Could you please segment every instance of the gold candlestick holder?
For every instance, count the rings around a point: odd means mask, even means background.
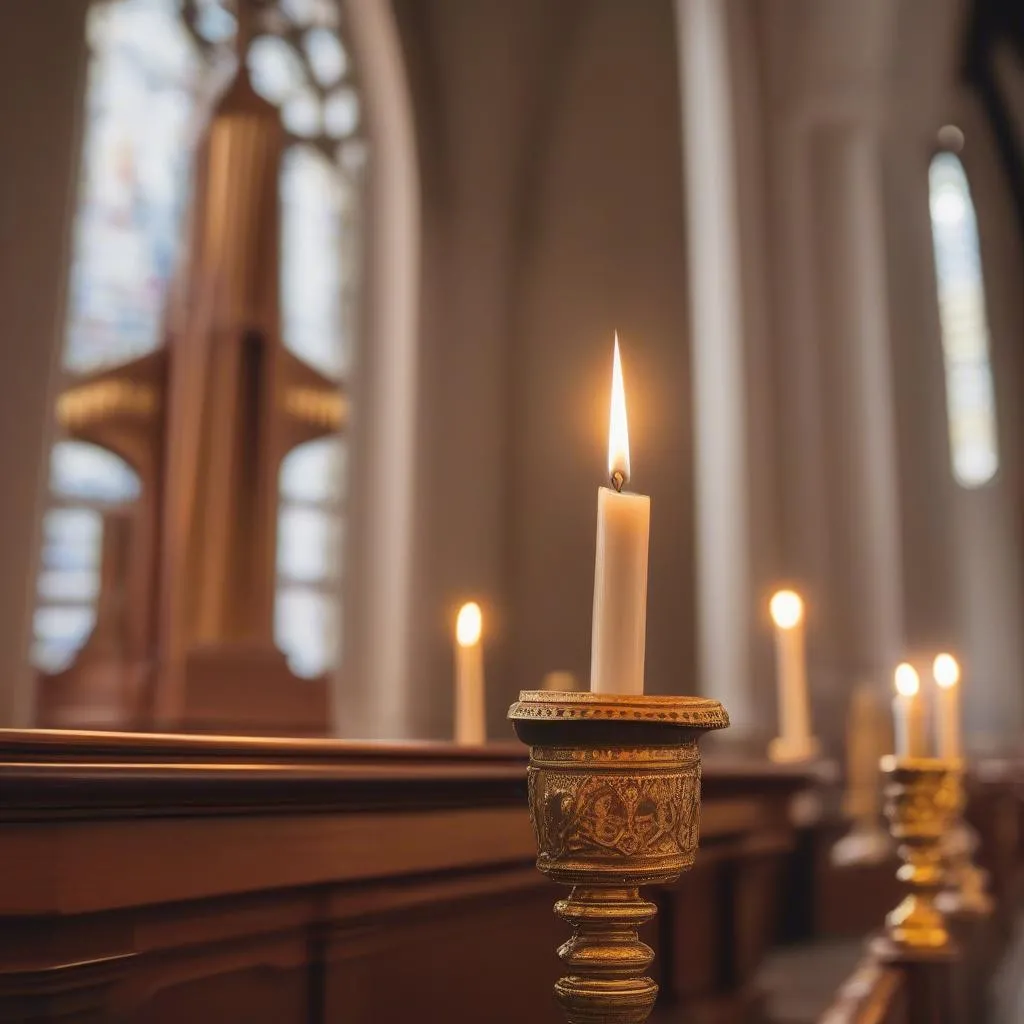
[[[881,769],[885,778],[884,793],[885,814],[903,864],[897,874],[910,890],[902,902],[887,916],[885,933],[881,941],[882,951],[894,956],[943,954],[951,949],[951,940],[944,916],[936,901],[945,881],[945,860],[944,841],[958,814],[962,800],[959,762],[930,758],[898,758],[887,756],[881,759]]]
[[[508,713],[519,738],[531,748],[528,775],[530,812],[538,848],[537,868],[550,879],[572,887],[567,898],[555,903],[555,912],[573,928],[573,935],[557,952],[570,972],[555,984],[555,994],[569,1024],[643,1024],[652,1010],[659,986],[646,974],[655,954],[639,937],[638,927],[656,916],[656,906],[639,895],[641,884],[668,884],[693,865],[699,834],[701,766],[697,740],[703,732],[728,727],[728,715],[717,701],[689,697],[623,696],[579,692],[523,691]]]

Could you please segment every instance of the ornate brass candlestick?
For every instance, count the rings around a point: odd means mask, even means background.
[[[555,903],[555,912],[573,927],[573,935],[557,952],[571,972],[556,983],[555,994],[570,1024],[643,1024],[653,1007],[659,986],[645,972],[653,960],[653,951],[639,939],[637,927],[655,917],[656,907],[639,896],[639,885],[670,883],[692,865],[698,843],[701,769],[697,740],[703,732],[728,726],[728,715],[717,701],[687,697],[620,696],[579,692],[523,691],[508,712],[519,738],[531,747],[528,774],[530,812],[538,847],[537,869],[555,881],[572,887],[568,898]]]
[[[950,948],[950,936],[942,913],[935,902],[945,880],[943,843],[960,809],[962,791],[959,781],[960,762],[928,758],[898,758],[886,755],[880,763],[885,779],[884,796],[886,817],[903,863],[897,876],[908,885],[908,895],[887,917],[883,946],[894,955],[941,953]]]

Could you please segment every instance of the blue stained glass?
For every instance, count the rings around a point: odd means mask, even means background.
[[[306,34],[303,44],[313,74],[319,84],[324,87],[331,86],[339,80],[346,71],[348,62],[346,53],[337,35],[330,31],[322,28],[312,30]]]
[[[95,603],[98,596],[103,527],[102,514],[95,505],[108,506],[134,500],[139,492],[139,478],[120,458],[95,446],[77,442],[62,442],[55,446],[51,463],[51,490],[65,504],[50,508],[44,516],[40,574],[37,583],[38,604],[34,618],[33,664],[44,671],[57,672],[67,667],[92,630],[95,620]]]
[[[342,319],[342,284],[345,279],[343,263],[343,217],[346,199],[346,187],[338,171],[321,153],[309,146],[295,145],[286,154],[281,177],[282,228],[281,290],[284,342],[295,354],[330,376],[340,376],[348,366]]]
[[[285,506],[279,515],[278,571],[281,576],[296,582],[320,583],[330,580],[336,575],[334,563],[336,558],[337,540],[337,517],[322,509],[297,506]]]
[[[54,494],[63,498],[115,504],[135,500],[140,495],[140,481],[134,471],[119,457],[95,445],[73,441],[62,441],[55,445],[51,455],[50,487]]]
[[[36,639],[33,646],[33,653],[37,666],[50,672],[57,672],[67,667],[77,651],[84,644],[95,624],[95,609],[90,606],[71,606],[52,605],[38,608],[34,617],[34,630]]]
[[[278,521],[278,586],[275,619],[275,638],[296,674],[313,677],[327,671],[338,655],[340,617],[337,593],[341,568],[341,521],[339,505],[343,495],[344,443],[340,437],[330,437],[306,443],[292,451],[283,461],[280,474],[281,503]]]
[[[199,59],[172,0],[123,0],[95,5],[89,15],[91,54],[80,189],[71,274],[65,364],[72,371],[84,372],[126,361],[160,346],[166,292],[175,268],[189,186],[190,144],[200,85]]]
[[[102,523],[100,514],[93,509],[81,508],[57,508],[49,511],[44,518],[42,564],[44,568],[67,571],[97,569],[99,564],[99,554],[102,535]]]
[[[281,469],[280,490],[283,501],[328,504],[336,503],[344,498],[347,452],[343,437],[335,436],[306,443],[293,450],[283,461]]]
[[[299,91],[305,82],[305,74],[302,63],[294,49],[279,37],[267,35],[254,40],[249,50],[247,60],[254,89],[269,102],[279,104]]]
[[[275,609],[275,632],[278,644],[287,656],[291,669],[300,676],[312,677],[326,672],[336,660],[340,644],[340,629],[341,623],[338,601],[334,596],[312,587],[295,585],[279,587]]]
[[[935,155],[929,168],[929,195],[945,369],[948,423],[954,476],[963,487],[980,487],[993,478],[999,466],[994,388],[989,353],[989,332],[976,216],[967,177],[960,159],[952,153],[945,152]]]

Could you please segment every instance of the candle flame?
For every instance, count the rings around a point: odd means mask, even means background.
[[[956,659],[948,653],[940,653],[935,659],[933,665],[933,676],[937,685],[944,688],[949,688],[957,684],[960,678],[960,668]]]
[[[482,631],[482,614],[479,605],[475,602],[467,602],[459,610],[456,622],[456,639],[459,646],[466,647],[473,646],[479,642]]]
[[[616,331],[614,340],[612,386],[611,393],[609,429],[608,466],[609,474],[618,491],[627,483],[630,477],[630,463],[628,429],[624,385],[618,338]]]
[[[790,630],[800,623],[803,617],[803,601],[797,593],[791,590],[780,590],[773,595],[770,601],[769,610],[774,623],[781,629]]]
[[[902,696],[909,697],[916,695],[919,690],[920,683],[918,673],[910,663],[901,663],[895,670],[894,678],[896,691]]]

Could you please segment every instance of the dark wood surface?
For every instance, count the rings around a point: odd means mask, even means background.
[[[53,732],[0,733],[0,1021],[236,1022],[301,1022],[478,1021],[555,1023],[551,987],[559,972],[554,950],[568,935],[550,908],[563,892],[539,875],[526,805],[525,749],[513,743],[466,749],[442,744],[364,744],[327,741]],[[659,951],[658,969],[668,1009],[726,1007],[724,1021],[739,1022],[757,995],[750,990],[753,973],[772,936],[776,899],[772,878],[793,842],[787,803],[809,780],[804,771],[714,757],[705,764],[702,850],[694,873],[656,895],[664,914],[647,938]]]
[[[840,989],[833,1004],[821,1020],[823,1024],[910,1024],[908,1013],[908,993],[906,980],[902,972],[893,966],[881,964],[871,957],[867,957],[848,981]]]

